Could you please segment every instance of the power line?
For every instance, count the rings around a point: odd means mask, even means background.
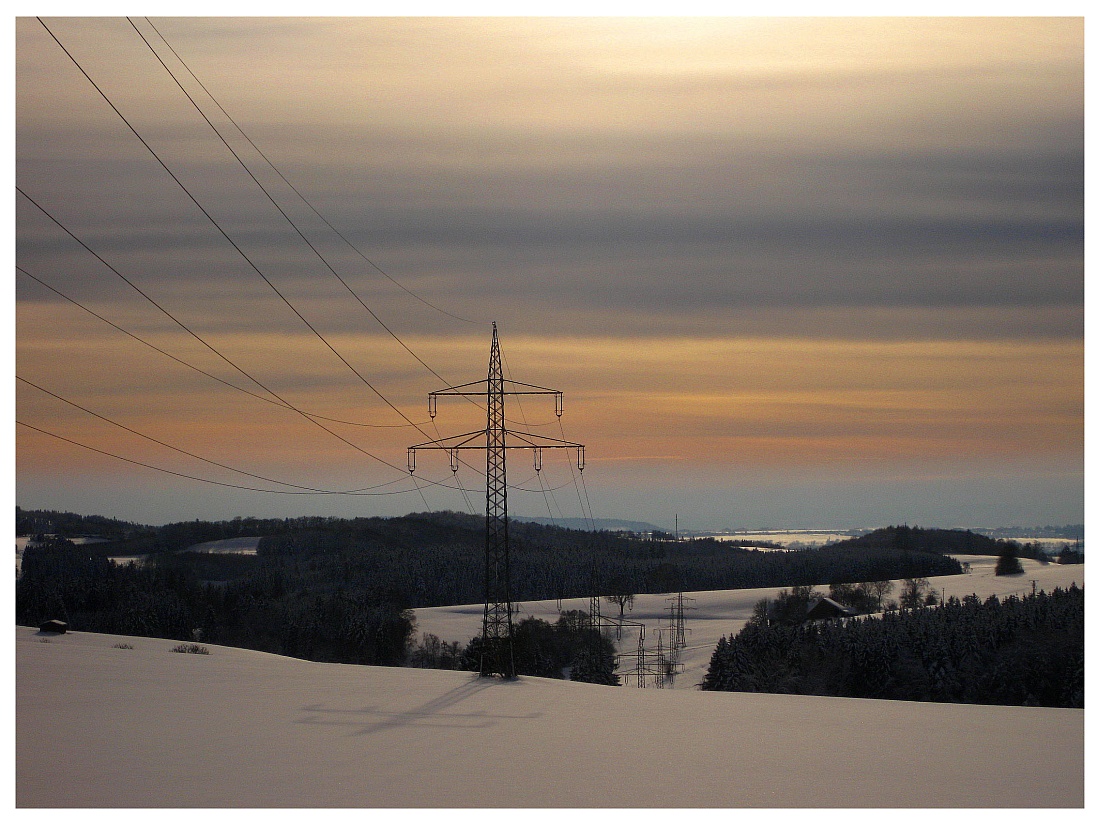
[[[190,191],[96,83],[39,16],[37,19],[68,57],[164,170],[226,240],[287,306],[339,360],[385,403],[399,415],[423,434],[427,435],[358,371],[301,313],[261,270]]]
[[[543,498],[547,508],[548,515],[553,525],[557,527],[557,521],[551,508],[549,498],[546,494],[542,481],[541,473],[538,474],[538,479],[540,487],[543,491]]]
[[[585,485],[583,495],[581,488],[584,484],[584,477],[583,472],[579,473],[580,477],[579,485],[577,478],[578,473],[574,472],[572,464],[567,462],[577,493],[582,515],[587,521],[591,530],[596,531],[590,503]],[[554,517],[550,507],[550,498],[553,498],[556,506],[557,501],[553,494],[554,490],[543,487],[540,474],[539,483],[552,522]],[[526,428],[543,425],[531,425],[526,422],[519,396],[517,396],[517,404],[520,409],[520,417]],[[560,415],[557,415],[556,422],[564,440],[566,440]],[[502,360],[511,378],[511,371],[506,358],[502,353]],[[564,515],[559,504],[559,513]],[[585,505],[588,500],[588,507],[586,512]],[[555,422],[547,422],[552,424]]]
[[[272,405],[293,410],[293,408],[278,400],[256,393],[225,380],[172,354],[115,323],[16,264],[15,269],[22,274],[106,324],[149,348],[186,367],[230,388]],[[312,418],[351,426],[371,428],[407,428],[410,424],[373,424],[343,420],[306,411],[307,415]]]
[[[454,314],[433,304],[414,292],[392,277],[367,256],[331,223],[324,216],[278,168],[256,144],[210,91],[151,21],[145,16],[145,20],[210,99],[270,167],[320,220],[376,271],[419,302],[453,319],[476,325],[483,325],[485,321],[477,321]]]
[[[272,204],[314,253],[355,299],[409,354],[434,376],[445,383],[445,379],[405,344],[362,299],[328,262],[317,248],[306,236],[237,153],[172,71],[131,19],[127,18],[132,27],[203,119],[210,127],[249,176],[264,193]],[[439,308],[407,289],[387,274],[338,231],[282,173],[219,102],[151,21],[146,17],[146,23],[155,31],[162,41],[215,105],[268,165],[307,206],[323,222],[351,248],[380,273],[411,295],[432,308],[454,318],[471,323],[478,323],[455,315]],[[454,476],[468,507],[472,510],[472,505],[454,466]],[[480,407],[473,398],[466,398],[472,403]],[[436,425],[436,436],[440,435]],[[427,434],[417,426],[421,433]]]
[[[153,299],[103,258],[17,185],[16,190],[59,227],[121,279],[186,332],[208,349],[251,381],[291,410],[359,452],[383,464],[404,474],[404,469],[372,454],[335,432],[283,398],[219,351]]]
[[[390,484],[395,482],[349,491],[335,491],[305,486],[266,477],[231,466],[196,454],[155,438],[89,409],[16,374],[17,380],[85,413],[148,441],[203,462],[262,481],[282,485],[320,494],[356,493]]]
[[[337,356],[346,367],[366,386],[370,389],[386,404],[411,426],[415,428],[423,434],[427,436],[417,423],[413,421],[391,402],[387,399],[383,393],[379,390],[348,361],[325,337],[294,305],[276,286],[252,260],[248,255],[233,239],[222,227],[209,211],[202,205],[177,175],[173,172],[152,147],[115,105],[106,94],[82,66],[72,53],[65,47],[54,33],[50,29],[41,18],[37,18],[46,31],[89,82],[116,114],[137,138],[158,163],[202,213],[210,222],[214,227],[261,278],[267,285],[310,330],[333,354]],[[282,398],[272,390],[267,387],[257,379],[250,375],[198,336],[172,315],[149,296],[109,264],[99,255],[73,233],[68,230],[65,226],[28,195],[17,187],[18,191],[48,217],[82,246],[116,274],[123,280],[162,312],[170,318],[193,337],[229,364],[235,369],[286,407],[293,410],[324,430],[363,454],[380,462],[396,470],[401,470],[389,462],[374,455],[358,446],[336,433],[313,418],[307,413],[299,409]],[[320,253],[309,241],[293,222],[267,192],[248,168],[246,164],[240,159],[221,135],[205,115],[181,84],[176,80],[177,83],[191,101],[195,107],[223,142],[238,161],[253,179],[260,186],[276,208],[282,213],[295,229],[302,238],[321,259],[341,282],[352,294],[359,302],[379,323],[393,337],[428,370],[438,377],[437,373],[417,356],[402,342],[398,336],[391,331],[355,293],[351,288],[327,262]],[[70,442],[94,451],[109,455],[119,459],[144,466],[152,466],[150,465],[145,465],[140,462],[133,461],[101,450],[66,439],[60,436],[55,436]],[[218,482],[211,482],[224,485],[222,486],[231,486],[238,487],[242,489],[250,489],[262,492],[287,492],[285,491],[275,491],[261,490],[258,488],[249,488],[242,485],[229,485]],[[157,58],[160,60],[159,56],[149,43],[133,23],[129,21],[134,28]],[[172,474],[190,478],[194,477],[168,470],[162,470],[162,468],[153,467],[152,469],[160,470]],[[49,435],[56,435],[44,430],[37,428],[23,422],[18,423]],[[414,475],[413,478],[413,483],[423,499],[424,495]],[[313,209],[312,205],[287,181],[291,188]],[[546,496],[546,489],[542,482],[540,477],[539,483],[540,491]],[[447,487],[447,485],[425,479],[430,484]],[[364,255],[363,257],[377,269],[378,267]],[[272,168],[285,180],[285,178],[272,164]],[[302,494],[316,494],[304,490]],[[161,62],[167,71],[168,68],[161,59]],[[460,487],[465,497],[465,492],[460,483]],[[335,230],[326,220],[325,223]],[[170,44],[165,40],[164,42],[171,48]],[[389,278],[384,271],[382,274]],[[197,479],[195,480],[206,481],[205,479]],[[213,101],[221,108],[217,101]],[[425,498],[424,502],[427,507],[427,502]],[[343,236],[336,232],[342,239]],[[458,319],[467,321],[470,319]],[[176,75],[172,75],[174,80]],[[275,481],[274,483],[284,483]],[[267,160],[266,155],[263,159]],[[250,138],[248,142],[252,143]],[[319,217],[324,218],[317,213]],[[170,74],[172,70],[168,70]],[[238,125],[234,122],[234,126]],[[248,140],[247,135],[244,136]],[[266,161],[270,164],[270,160]],[[347,238],[343,239],[347,242]],[[353,244],[351,248],[355,248]],[[238,130],[241,127],[237,126]],[[457,318],[459,316],[452,316]],[[228,386],[235,386],[231,384]],[[263,156],[262,152],[259,153]],[[242,129],[242,135],[244,134]]]
[[[552,523],[556,526],[557,523],[554,517],[550,504],[550,499],[546,492],[542,482],[541,471],[541,451],[535,453],[536,459],[535,467],[539,482],[539,486]],[[521,396],[516,396],[516,403],[520,412],[520,420],[526,430],[530,428],[526,421],[526,417],[522,405]],[[501,355],[501,360],[505,369],[508,373],[509,379],[514,381],[513,375],[506,357],[502,350]]]
[[[178,477],[213,485],[246,491],[280,495],[304,495],[370,496],[406,495],[414,491],[409,489],[378,492],[369,487],[351,491],[299,490],[275,490],[223,482],[191,475],[146,463],[88,445],[17,419],[15,423],[28,429],[99,454],[142,467]],[[444,483],[420,477],[420,480],[432,485],[452,489]],[[416,482],[416,475],[409,474],[417,491],[423,496],[422,490]],[[375,486],[382,487],[397,484],[401,478]],[[531,492],[535,491],[516,485],[512,488]]]
[[[344,422],[337,419],[326,418],[312,413],[306,413],[281,400],[274,400],[260,395],[226,381],[186,362],[150,343],[119,326],[61,292],[41,279],[16,265],[16,270],[25,275],[65,299],[73,303],[107,324],[177,362],[230,387],[267,403],[302,414],[311,419],[318,418],[331,421],[359,426],[382,426],[403,427],[408,425],[379,425],[357,424],[353,422]],[[170,445],[124,426],[81,406],[23,378],[15,376],[21,381],[85,412],[149,440],[203,461],[247,475],[255,475],[220,463],[206,459]],[[315,494],[350,495],[357,495],[364,494],[364,491],[395,484],[397,480],[369,487],[350,491],[333,491],[310,488],[303,488],[309,490],[313,490]],[[473,512],[473,506],[468,497],[468,492],[459,478],[457,488],[462,494],[469,510]],[[422,478],[428,484],[449,489],[457,489],[443,482]],[[298,487],[302,486],[266,478],[261,476],[253,476],[259,479],[289,486]],[[514,486],[514,489],[521,490],[525,492],[539,492],[523,486],[526,482]],[[539,491],[549,491],[551,496],[555,490],[562,489],[565,484],[552,488],[543,488]],[[124,461],[135,463],[129,459],[109,453],[103,453]],[[70,442],[91,450],[97,449],[71,440]],[[69,440],[44,430],[38,430],[46,434],[52,435],[63,440]],[[259,492],[266,492],[257,488],[249,488],[241,487],[241,489],[255,490]],[[407,490],[398,492],[408,493],[413,491]],[[277,493],[288,491],[270,491]],[[205,481],[205,479],[196,479],[194,480]],[[420,493],[423,500],[423,492]],[[151,469],[162,469],[154,467]]]
[[[336,491],[313,488],[268,478],[239,469],[195,454],[147,435],[86,408],[35,383],[16,375],[18,380],[90,415],[159,445],[204,462],[268,482],[298,488],[314,494],[335,495],[364,495],[366,491],[396,484],[398,480],[349,491]],[[304,415],[309,418],[322,417],[299,410],[283,401],[275,401],[232,384],[183,361],[136,336],[67,296],[17,265],[17,270],[90,313],[104,322],[174,360],[224,384],[258,399]],[[71,440],[22,422],[18,422],[29,428],[77,445],[121,460],[199,481],[207,480],[148,465]],[[471,511],[473,507],[466,490],[459,480],[458,487]],[[428,484],[449,489],[456,489],[443,482],[422,478]],[[290,491],[272,491],[237,485],[228,485],[259,492],[286,493]],[[515,485],[515,489],[527,492],[537,492],[521,485]],[[422,490],[413,479],[424,503],[428,506]],[[390,492],[386,494],[407,494],[412,490]],[[341,422],[336,419],[326,419],[350,424],[355,422]],[[402,425],[376,425],[381,426],[406,426]],[[565,485],[549,490],[560,489]]]
[[[429,513],[433,511],[428,503],[423,491],[419,485],[416,480],[415,474],[410,473],[410,477],[426,508]]]
[[[583,472],[579,473],[580,479],[579,484],[577,477],[578,473],[574,473],[571,463],[569,467],[574,486],[577,490],[578,497],[581,507],[582,515],[587,519],[591,531],[595,533],[595,525],[590,500],[589,500]],[[563,439],[566,437],[559,417],[558,423]],[[589,504],[586,512],[585,508],[585,502]],[[582,496],[582,488],[583,490],[583,499]]]
[[[194,108],[236,160],[249,177],[260,189],[276,209],[304,242],[324,265],[356,300],[387,333],[416,360],[437,378],[446,383],[444,379],[397,336],[362,299],[328,261],[280,205],[206,115],[201,108],[130,18],[127,18],[128,22],[190,102]]]
[[[314,492],[295,490],[276,490],[253,487],[203,478],[167,469],[129,458],[82,443],[17,419],[16,423],[21,426],[102,455],[132,464],[175,476],[218,486],[248,491],[282,495],[344,495],[367,496],[403,495],[413,491],[408,490],[377,492]],[[396,480],[387,484],[396,484]]]

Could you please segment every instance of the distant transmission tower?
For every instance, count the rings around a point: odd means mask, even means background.
[[[669,663],[665,655],[663,644],[662,632],[658,629],[656,674],[654,676],[654,683],[656,687],[660,688],[664,687],[666,675],[669,668]]]
[[[485,604],[483,623],[480,675],[512,678],[516,675],[513,651],[513,633],[507,498],[506,451],[510,449],[529,449],[533,452],[536,473],[541,471],[543,449],[577,449],[577,470],[584,472],[584,445],[533,434],[507,430],[505,415],[505,395],[555,395],[555,414],[560,417],[563,410],[561,391],[503,379],[497,327],[494,323],[487,380],[450,387],[430,393],[428,397],[430,418],[435,419],[438,396],[480,396],[485,398],[487,414],[486,429],[414,445],[407,450],[410,474],[415,471],[415,452],[419,449],[447,450],[450,454],[452,471],[457,472],[459,450],[484,450],[486,457],[486,527]]]
[[[685,598],[681,590],[675,596],[671,596],[665,600],[670,602],[668,609],[670,614],[670,643],[672,650],[677,651],[686,647],[686,639],[685,634],[690,632],[685,626],[684,610],[695,609],[689,606],[685,607],[684,601],[694,602],[694,598]]]

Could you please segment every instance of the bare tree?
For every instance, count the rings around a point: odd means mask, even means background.
[[[883,609],[885,597],[889,595],[895,589],[894,581],[883,581],[863,582],[858,586],[866,593],[868,600],[873,608],[872,612]]]
[[[770,600],[765,597],[756,602],[753,609],[752,616],[748,622],[753,623],[767,627],[770,623]]]
[[[925,604],[927,595],[931,589],[931,585],[927,578],[923,577],[916,578],[908,578],[904,580],[900,601],[901,607],[905,609],[918,608]]]
[[[622,619],[626,609],[632,609],[635,597],[634,590],[634,584],[630,576],[620,573],[611,577],[605,586],[604,600],[619,607],[619,614]]]
[[[609,603],[618,605],[620,612],[620,618],[624,617],[625,609],[629,608],[632,609],[635,597],[634,593],[617,592],[611,595],[607,595],[603,598]],[[619,590],[626,588],[615,588]]]

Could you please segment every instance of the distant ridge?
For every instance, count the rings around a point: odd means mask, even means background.
[[[888,548],[917,552],[958,553],[977,555],[1000,555],[1008,546],[1020,547],[1014,543],[992,538],[967,530],[911,527],[906,525],[881,528],[861,536],[833,544],[832,549],[865,548],[869,549]]]
[[[650,532],[662,529],[655,525],[644,522],[615,519],[609,519],[561,518],[553,520],[547,517],[526,517],[516,516],[511,519],[520,522],[535,523],[586,531],[594,530],[644,532]]]

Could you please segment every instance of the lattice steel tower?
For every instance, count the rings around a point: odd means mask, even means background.
[[[494,322],[487,380],[460,385],[429,393],[429,416],[435,419],[438,396],[479,396],[485,398],[486,412],[486,429],[422,443],[409,448],[409,471],[415,472],[415,451],[419,449],[447,450],[450,454],[452,471],[457,473],[459,450],[484,450],[486,455],[486,539],[485,594],[480,671],[481,676],[497,675],[509,678],[516,676],[513,652],[513,633],[507,498],[506,453],[508,449],[529,449],[533,452],[536,473],[542,471],[542,449],[577,449],[578,470],[584,469],[584,445],[519,431],[508,430],[505,412],[505,395],[555,395],[555,415],[562,416],[562,391],[504,380],[497,330]]]
[[[487,386],[486,473],[486,531],[485,608],[483,620],[483,647],[481,675],[499,674],[506,677],[515,676],[515,667],[512,655],[512,611],[508,525],[504,386],[496,325],[494,321]]]

